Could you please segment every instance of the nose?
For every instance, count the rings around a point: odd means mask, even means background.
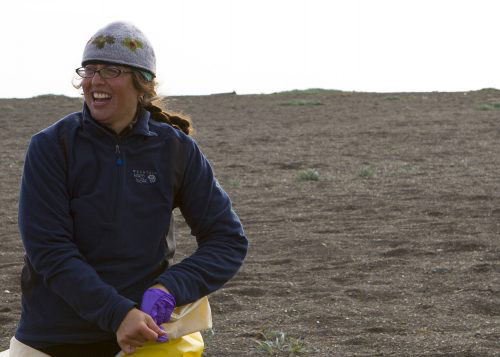
[[[91,81],[92,79],[92,84],[97,84],[105,82],[103,81],[105,80],[101,77],[100,72],[96,72],[92,78]]]

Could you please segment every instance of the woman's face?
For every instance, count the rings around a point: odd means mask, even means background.
[[[132,70],[124,66],[119,66],[100,64],[92,64],[84,67],[98,70],[107,66],[119,68],[123,71],[118,77],[107,79],[103,79],[99,73],[95,73],[92,78],[83,78],[82,83],[82,87],[84,94],[84,98],[93,118],[101,124],[113,130],[117,133],[121,132],[134,118],[137,110],[138,98],[143,94],[135,89],[132,80],[132,73],[124,73]]]

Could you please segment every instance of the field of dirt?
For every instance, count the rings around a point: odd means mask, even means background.
[[[235,279],[210,297],[214,316],[213,334],[206,334],[206,356],[230,356],[267,355],[258,348],[272,332],[283,332],[305,355],[318,356],[500,356],[500,91],[489,89],[472,92],[448,93],[401,93],[303,92],[269,95],[222,95],[173,97],[168,100],[169,107],[191,115],[195,126],[195,138],[212,163],[221,184],[229,194],[243,223],[251,245],[245,265]],[[7,349],[21,310],[19,281],[23,252],[17,228],[17,201],[24,154],[30,136],[69,112],[80,110],[82,100],[58,96],[42,96],[30,99],[0,99],[0,141],[1,145],[0,198],[0,350]],[[190,253],[196,246],[178,215],[178,260]],[[276,355],[290,355],[271,346]]]

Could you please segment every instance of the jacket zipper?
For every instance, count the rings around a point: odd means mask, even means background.
[[[113,210],[112,217],[113,223],[118,224],[117,220],[119,216],[120,210],[121,199],[123,188],[123,167],[124,163],[120,149],[120,141],[116,141],[115,148],[115,159],[116,171],[115,182],[112,188],[113,189],[112,212]]]
[[[116,166],[121,166],[123,165],[123,161],[121,157],[120,148],[118,142],[115,147],[116,161]]]

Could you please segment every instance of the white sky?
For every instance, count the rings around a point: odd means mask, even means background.
[[[392,92],[405,91],[461,91],[500,86],[500,1],[496,0],[181,0],[135,1],[3,0],[0,6],[0,32],[2,36],[0,51],[0,98],[29,97],[41,94],[79,95],[71,84],[75,68],[80,66],[82,51],[89,38],[99,29],[111,22],[119,20],[132,22],[144,32],[153,45],[157,58],[157,75],[161,84],[160,93],[166,95],[206,94],[235,91],[239,94],[264,93],[293,89],[324,88],[357,91]]]

